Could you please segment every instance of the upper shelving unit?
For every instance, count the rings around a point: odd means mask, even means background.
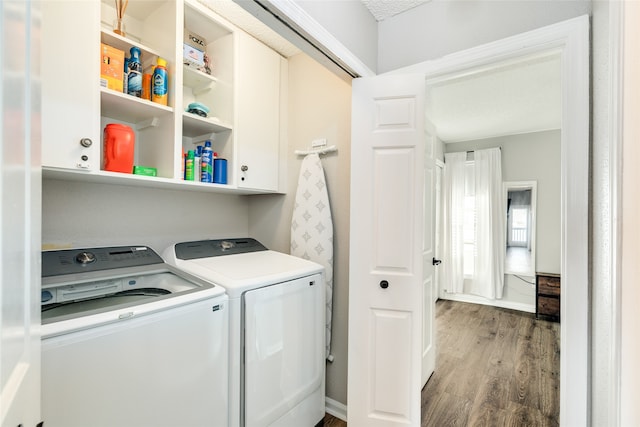
[[[260,177],[258,170],[265,166],[274,177],[278,175],[277,162],[245,163],[244,157],[253,150],[264,156],[264,144],[254,149],[247,141],[243,150],[238,149],[240,138],[237,126],[242,116],[243,128],[250,127],[280,107],[274,102],[250,115],[240,106],[257,103],[255,98],[238,96],[238,87],[248,87],[264,61],[247,64],[248,73],[239,73],[244,56],[252,57],[254,50],[244,48],[238,40],[242,31],[197,0],[129,0],[122,22],[122,33],[114,33],[115,0],[69,2],[44,2],[42,9],[43,143],[43,176],[47,178],[167,188],[182,188],[195,191],[228,192],[234,194],[272,193],[270,187],[245,189],[245,177],[239,175],[240,165],[250,164],[249,176]],[[159,57],[166,61],[168,92],[166,105],[127,93],[124,87],[124,62],[134,46],[139,49],[142,72],[148,82]],[[134,132],[134,165],[146,171],[156,169],[156,177],[106,171],[104,163],[104,128],[113,123],[129,126]],[[227,185],[183,181],[184,153],[197,148],[209,139],[218,158],[227,160]],[[258,86],[279,88],[281,82],[279,74],[264,80],[262,72]],[[206,117],[187,112],[188,105],[196,101],[209,109]],[[59,66],[59,59],[70,55],[74,57],[74,74]],[[69,15],[77,18],[73,25],[61,25]],[[73,125],[69,125],[67,117],[73,117]],[[256,178],[257,183],[266,182],[264,178]],[[245,141],[257,138],[245,136]],[[256,126],[265,129],[264,123]]]

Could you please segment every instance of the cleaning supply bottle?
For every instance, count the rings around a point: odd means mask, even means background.
[[[129,59],[128,70],[128,81],[127,93],[137,97],[141,97],[142,93],[142,88],[143,72],[142,65],[140,61],[140,49],[134,45],[130,50],[131,55]]]
[[[129,58],[125,58],[124,60],[123,81],[123,93],[128,93],[128,83],[129,63]]]
[[[149,100],[151,100],[152,92],[153,89],[152,84],[152,74],[148,73],[144,73],[143,76],[142,99]]]
[[[168,80],[166,67],[167,63],[163,58],[158,57],[156,66],[154,69],[152,79],[152,84],[151,101],[164,105],[168,105]]]
[[[201,160],[201,182],[212,183],[213,181],[213,151],[211,145],[211,141],[207,140],[203,149]]]
[[[195,151],[194,149],[194,181],[198,181],[197,182],[201,181],[201,164],[202,146],[197,146]]]
[[[187,154],[187,158],[185,164],[185,180],[189,181],[193,181],[194,179],[194,152],[193,150],[189,150]]]

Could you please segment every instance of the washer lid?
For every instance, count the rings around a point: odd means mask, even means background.
[[[152,271],[148,271],[143,274],[119,275],[87,281],[61,282],[54,284],[44,285],[41,294],[41,307],[43,324],[114,310],[121,310],[131,307],[163,300],[174,300],[179,296],[188,296],[192,300],[197,300],[202,298],[223,295],[225,291],[221,286],[215,286],[208,282],[176,269],[170,265],[162,264],[162,268]],[[130,272],[131,269],[113,270],[113,272],[122,271]]]
[[[238,297],[245,291],[323,272],[324,268],[320,265],[304,259],[270,250],[263,250],[254,252],[223,256],[217,256],[185,260],[165,255],[168,263],[174,263],[177,267],[225,288],[230,298]]]

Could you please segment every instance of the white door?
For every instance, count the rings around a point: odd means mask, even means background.
[[[435,186],[436,180],[435,147],[436,142],[435,131],[429,122],[425,120],[425,137],[423,187],[423,215],[424,221],[422,251],[423,275],[422,285],[423,289],[422,296],[422,361],[421,386],[424,386],[435,369],[436,357],[435,338],[435,302],[436,288],[435,273],[436,269],[434,265],[436,256],[435,247],[436,225],[435,204]]]
[[[37,332],[40,319],[39,295],[40,279],[40,210],[41,188],[40,159],[40,95],[38,70],[39,48],[37,35],[39,31],[38,9],[33,3],[18,0],[0,2],[0,43],[2,47],[0,61],[0,90],[2,102],[0,106],[0,270],[1,277],[0,296],[0,427],[35,426],[40,420],[40,338]]]
[[[437,160],[435,169],[436,173],[435,192],[435,205],[434,209],[435,221],[435,258],[441,261],[442,259],[442,245],[441,247],[442,239],[442,206],[441,202],[442,192],[442,176],[444,163],[438,160]],[[433,289],[434,287],[433,299],[435,303],[439,297],[441,276],[440,272],[440,268],[435,268]],[[435,307],[434,309],[434,317],[435,315]]]
[[[348,424],[353,427],[420,426],[420,411],[422,326],[423,174],[424,150],[424,75],[401,75],[357,79],[353,81],[352,122],[349,321],[348,404]]]

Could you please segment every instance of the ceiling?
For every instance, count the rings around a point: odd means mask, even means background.
[[[431,0],[361,0],[378,22],[403,12],[430,1]]]
[[[479,70],[466,71],[463,75],[441,78],[434,82],[427,82],[426,115],[435,126],[438,137],[445,142],[458,142],[561,128],[561,63],[559,53],[545,56],[532,57],[498,64]]]

